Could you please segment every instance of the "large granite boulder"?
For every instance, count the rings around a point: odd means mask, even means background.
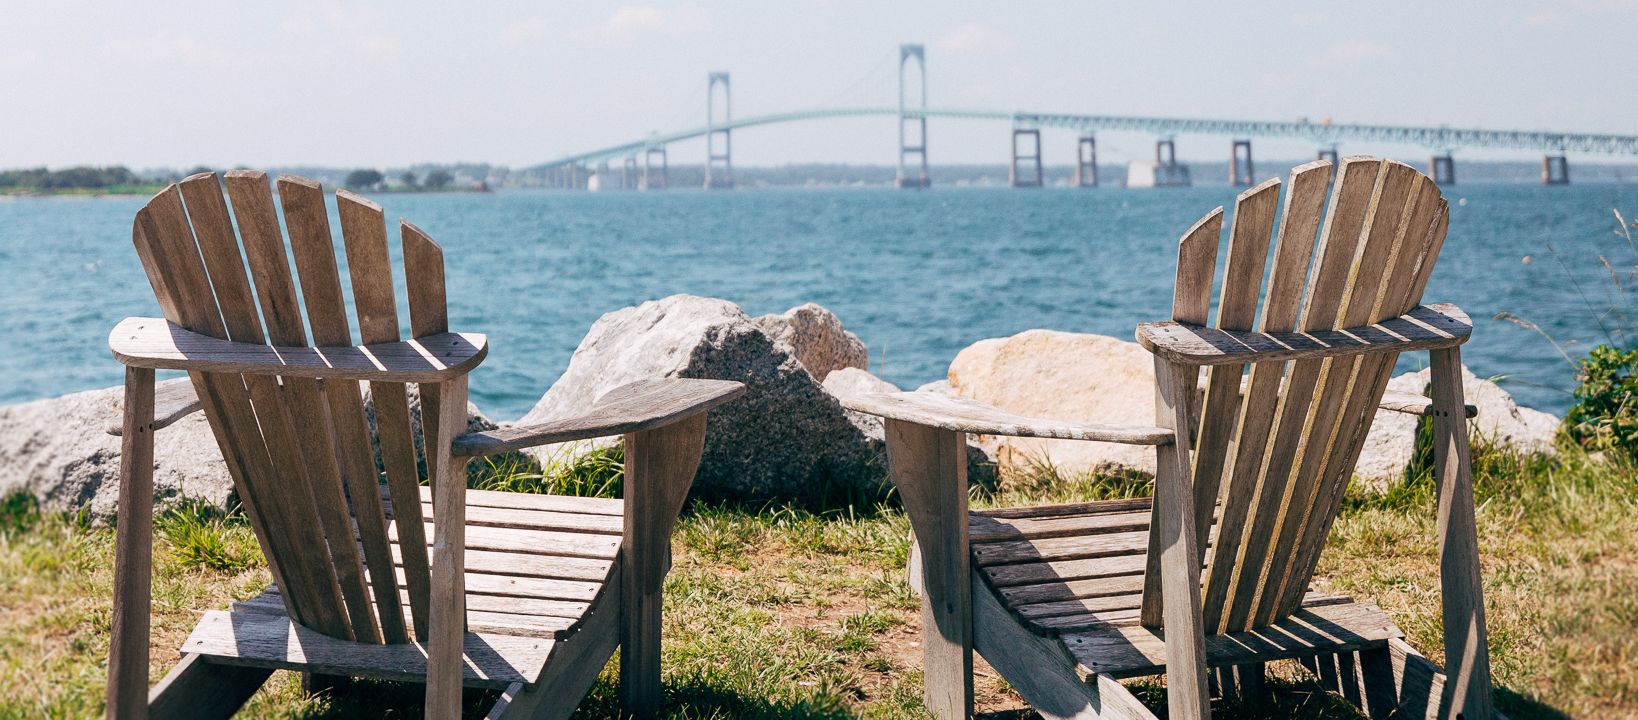
[[[86,509],[101,518],[114,513],[118,498],[121,439],[105,432],[122,418],[123,387],[116,387],[75,393],[56,398],[0,407],[0,496],[24,489],[39,498],[45,507],[60,510]],[[194,413],[155,433],[154,493],[157,501],[196,500],[225,508],[231,501],[232,483],[215,440],[202,413]]]
[[[1153,357],[1137,344],[1106,336],[1034,329],[1009,337],[982,340],[960,351],[949,368],[948,388],[955,393],[1022,416],[1108,424],[1153,426],[1155,421]],[[1067,472],[1130,469],[1153,473],[1155,466],[1154,451],[1151,447],[1052,439],[976,436],[975,441],[1001,465],[1025,469],[1045,462]],[[940,390],[936,383],[926,390]]]
[[[846,368],[868,370],[868,358],[866,346],[854,333],[845,330],[839,318],[832,311],[813,303],[806,303],[781,314],[764,315],[755,319],[756,324],[776,343],[788,347],[802,365],[816,381],[823,382],[834,371]]]
[[[885,472],[879,455],[837,402],[803,365],[798,348],[771,337],[762,324],[728,301],[685,295],[677,295],[605,314],[592,327],[572,357],[567,370],[518,425],[579,414],[589,410],[600,396],[616,387],[639,380],[672,377],[724,379],[746,383],[747,394],[711,412],[705,451],[693,491],[703,497],[752,500],[785,499],[813,503],[840,496],[874,495],[885,491]],[[544,462],[560,461],[580,448],[557,445],[531,451]]]

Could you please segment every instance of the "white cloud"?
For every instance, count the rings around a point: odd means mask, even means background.
[[[1015,40],[1010,36],[978,23],[968,23],[937,39],[932,45],[938,50],[955,53],[992,52],[1002,52],[1012,49],[1016,44]]]
[[[30,48],[8,48],[0,50],[0,73],[19,72],[33,67],[39,64],[41,57],[39,52]]]
[[[1351,61],[1357,61],[1387,57],[1392,54],[1391,49],[1382,45],[1364,41],[1356,41],[1331,46],[1327,51],[1327,56],[1334,60]]]
[[[500,34],[500,41],[503,46],[511,47],[532,44],[545,38],[548,30],[548,26],[545,20],[539,17],[533,17],[527,19],[510,23],[503,28]]]
[[[304,37],[314,34],[316,27],[313,17],[306,15],[292,15],[282,20],[280,25],[282,30],[289,35]]]
[[[355,54],[366,58],[389,59],[398,57],[402,52],[402,45],[399,40],[384,33],[377,28],[378,23],[373,13],[368,8],[352,8],[333,2],[323,6],[321,15],[328,28],[344,38]]]
[[[200,39],[191,35],[163,31],[150,35],[112,41],[101,50],[104,58],[120,62],[134,62],[160,65],[173,64],[229,71],[243,70],[257,63],[257,58],[248,53],[232,50]]]
[[[707,24],[704,12],[692,6],[683,6],[667,10],[656,5],[647,4],[643,5],[625,5],[618,7],[608,21],[596,29],[595,34],[610,39],[626,40],[649,35],[683,35],[696,33],[705,29]]]

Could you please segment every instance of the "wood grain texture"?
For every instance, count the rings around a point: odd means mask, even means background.
[[[621,579],[617,576],[612,578],[603,592],[589,610],[580,631],[560,641],[549,660],[539,682],[532,685],[517,683],[509,687],[486,716],[486,720],[568,720],[618,646],[618,633]]]
[[[189,378],[175,378],[168,380],[156,382],[154,392],[154,419],[153,428],[156,432],[203,408],[202,404]],[[123,432],[123,421],[117,420],[106,428],[106,433],[113,436],[121,436]]]
[[[897,393],[866,393],[840,398],[844,408],[890,419],[953,431],[976,434],[1080,440],[1142,445],[1166,444],[1172,442],[1172,432],[1163,428],[1104,425],[1018,416],[978,401],[932,393],[901,392]]]
[[[282,176],[277,183],[292,255],[301,280],[300,288],[314,345],[322,346],[350,346],[352,342],[323,192],[318,183],[304,178]],[[374,574],[392,573],[392,564],[370,432],[363,410],[362,395],[358,382],[326,382],[323,390],[342,479],[359,534],[366,566]],[[377,587],[374,599],[383,642],[394,643],[408,642],[404,619],[391,587]]]
[[[153,421],[154,373],[150,369],[126,368],[118,508],[112,613],[105,716],[111,720],[140,719],[147,717],[152,560],[153,482]]]
[[[1169,712],[1175,717],[1205,720],[1210,717],[1209,691],[1206,675],[1204,632],[1201,609],[1200,552],[1195,535],[1195,514],[1188,445],[1176,443],[1158,448],[1152,535],[1159,539],[1161,602],[1157,604],[1146,588],[1141,611],[1145,625],[1156,626],[1163,616],[1167,639],[1163,642],[1167,668],[1167,691]],[[1173,428],[1188,428],[1189,414],[1186,398],[1192,395],[1196,377],[1191,367],[1172,364],[1157,356],[1155,363],[1157,387],[1157,423]]]
[[[891,476],[904,503],[921,556],[917,583],[920,590],[925,707],[940,719],[970,718],[973,712],[972,655],[973,590],[968,540],[967,469],[964,435],[960,432],[890,418],[884,423]]]
[[[255,612],[232,613],[221,611],[208,611],[183,645],[183,651],[207,656],[214,662],[280,669],[303,670],[322,674],[355,675],[420,683],[427,678],[428,647],[421,643],[375,645],[336,639],[319,634],[280,615]],[[465,685],[503,689],[514,682],[533,682],[539,675],[555,641],[540,638],[490,634],[465,633],[463,639],[462,675]]]
[[[1231,665],[1298,657],[1323,652],[1335,652],[1382,646],[1403,635],[1381,608],[1369,603],[1350,603],[1306,608],[1266,628],[1211,636],[1205,640],[1202,667]],[[1170,665],[1168,648],[1173,640],[1161,631],[1141,625],[1124,625],[1064,636],[1063,640],[1083,671],[1090,673],[1106,673],[1118,678],[1154,674],[1164,669],[1170,682],[1178,670]]]
[[[467,621],[465,570],[466,524],[465,511],[466,459],[451,456],[449,449],[455,433],[464,428],[467,420],[467,378],[463,376],[438,384],[439,406],[443,411],[436,424],[444,430],[426,443],[429,467],[439,468],[441,474],[433,480],[433,503],[436,513],[429,584],[430,615],[427,634],[428,666],[426,697],[427,714],[432,717],[458,717],[461,710],[463,652],[462,647]],[[405,553],[406,583],[412,607],[416,605],[416,569]],[[418,489],[407,493],[399,491],[394,485],[395,496],[411,499],[400,505],[420,510]],[[395,507],[395,521],[403,517],[402,507]],[[406,535],[404,542],[415,542]]]
[[[745,385],[734,381],[669,378],[632,383],[610,390],[585,415],[548,421],[541,423],[462,435],[454,440],[454,455],[471,457],[497,454],[552,443],[633,433],[658,428],[704,412],[737,398],[745,392]]]
[[[687,420],[627,434],[624,439],[626,451],[626,473],[623,490],[626,506],[620,564],[621,588],[619,635],[621,649],[620,690],[624,712],[642,717],[657,713],[661,700],[661,635],[664,579],[671,565],[671,533],[693,481],[705,445],[706,415],[698,412]]]
[[[1456,306],[1447,304],[1414,307],[1402,316],[1367,325],[1338,329],[1301,332],[1236,332],[1170,322],[1145,323],[1138,326],[1137,338],[1139,343],[1156,354],[1176,362],[1195,365],[1217,365],[1356,356],[1367,353],[1396,352],[1451,347],[1465,343],[1472,331],[1471,319]]]
[[[290,377],[364,380],[378,379],[394,382],[436,382],[467,373],[487,356],[487,336],[474,333],[445,333],[403,342],[388,342],[361,346],[327,347],[274,346],[220,340],[183,329],[160,318],[131,317],[120,322],[109,335],[109,344],[117,360],[129,366],[176,370],[286,376]]]
[[[269,669],[211,663],[201,655],[191,653],[185,655],[148,694],[148,717],[152,720],[189,720],[212,719],[229,720],[265,682],[273,671]]]
[[[1494,714],[1480,560],[1477,536],[1466,420],[1462,416],[1463,399],[1462,372],[1459,349],[1450,349],[1431,354],[1433,397],[1437,414],[1434,418],[1435,473],[1439,487],[1438,522],[1443,630],[1446,651],[1448,712],[1484,719]]]

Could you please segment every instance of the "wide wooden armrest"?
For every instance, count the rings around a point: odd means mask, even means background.
[[[1019,416],[978,401],[934,393],[901,392],[897,393],[864,393],[841,398],[842,405],[847,409],[891,419],[950,430],[976,434],[1097,441],[1139,445],[1165,445],[1173,442],[1173,431],[1158,427],[1101,425]]]
[[[1406,314],[1371,325],[1344,329],[1309,332],[1271,332],[1233,331],[1171,321],[1140,324],[1136,330],[1137,341],[1156,355],[1173,362],[1191,365],[1214,365],[1345,356],[1375,352],[1395,352],[1452,347],[1465,343],[1472,330],[1470,318],[1456,305],[1439,304],[1414,308]]]
[[[155,383],[154,400],[154,430],[165,428],[186,416],[201,409],[202,404],[190,379],[185,377]],[[117,417],[106,429],[107,434],[120,437],[123,432],[123,421]]]
[[[633,383],[618,387],[603,395],[591,410],[580,416],[550,420],[541,423],[462,435],[453,440],[452,452],[454,456],[470,457],[485,456],[547,444],[626,434],[664,426],[714,408],[742,395],[747,390],[742,382],[717,380],[668,378]]]
[[[487,354],[487,336],[473,333],[442,333],[402,342],[340,347],[286,347],[228,341],[195,333],[158,318],[135,318],[123,319],[109,335],[109,345],[116,359],[128,366],[176,370],[421,383],[435,383],[461,376],[477,366]]]

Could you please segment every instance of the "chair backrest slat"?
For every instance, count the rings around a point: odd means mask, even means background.
[[[430,607],[430,568],[419,493],[419,477],[405,383],[370,382],[370,391],[376,424],[377,441],[386,474],[410,599],[411,619],[418,638],[427,638]],[[336,195],[355,307],[362,339],[365,344],[400,341],[400,328],[386,235],[384,215],[380,205],[342,189]]]
[[[320,346],[351,345],[352,341],[323,190],[318,183],[302,178],[285,176],[278,179],[279,195],[314,343]],[[391,578],[395,573],[370,431],[358,382],[330,382],[323,385],[341,477],[347,493],[370,578]],[[373,582],[371,586],[383,642],[401,643],[409,640],[395,582]]]
[[[1199,412],[1194,465],[1197,504],[1206,506],[1197,537],[1205,537],[1211,507],[1219,507],[1215,541],[1204,553],[1207,567],[1202,595],[1205,628],[1213,633],[1244,630],[1273,622],[1296,610],[1357,458],[1374,408],[1383,393],[1397,353],[1292,361],[1268,361],[1246,365],[1214,365]],[[1332,183],[1330,162],[1311,163],[1292,170],[1277,234],[1271,230],[1280,183],[1273,181],[1242,195],[1237,201],[1228,262],[1222,282],[1217,327],[1258,331],[1325,330],[1370,324],[1406,312],[1419,301],[1444,236],[1446,209],[1434,183],[1407,166],[1368,157],[1345,158]],[[1197,223],[1180,246],[1174,320],[1204,325],[1198,311],[1178,317],[1186,285],[1192,301],[1203,276],[1209,284],[1215,257],[1201,250]],[[1145,605],[1158,597],[1159,578],[1152,566],[1145,583]],[[1269,266],[1265,294],[1263,268]]]
[[[330,636],[373,643],[408,641],[407,623],[425,637],[430,582],[415,447],[403,383],[371,383],[377,410],[378,441],[392,494],[408,499],[393,510],[403,544],[400,573],[391,547],[370,430],[358,382],[194,372],[195,386],[290,615],[299,623]],[[280,178],[279,191],[290,244],[286,247],[266,175],[237,170],[226,177],[227,197],[215,174],[197,174],[155,196],[138,214],[132,237],[167,319],[192,331],[239,342],[285,345],[352,345],[352,341],[322,187],[300,178]],[[369,343],[401,340],[381,208],[366,200],[342,192],[338,197],[361,340]],[[406,230],[406,276],[430,287],[410,292],[414,337],[448,330],[441,251],[423,232]],[[399,595],[400,576],[409,596],[412,618],[406,623]]]

